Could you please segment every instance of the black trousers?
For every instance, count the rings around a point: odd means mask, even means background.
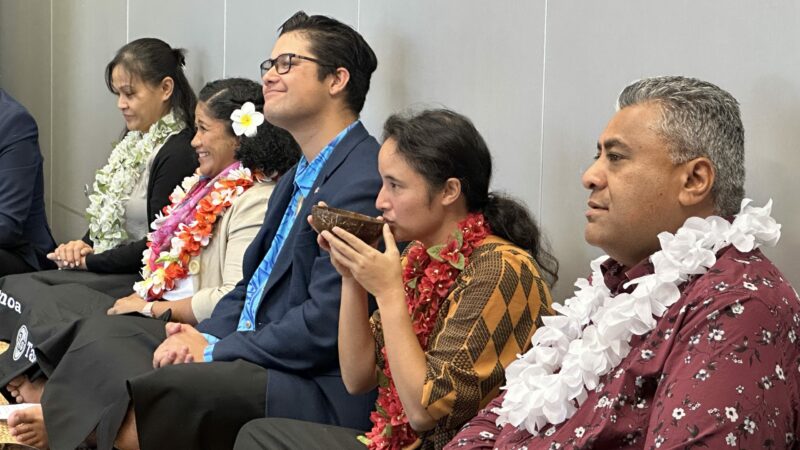
[[[30,328],[33,322],[42,325],[47,324],[60,325],[97,311],[104,313],[113,304],[116,299],[131,294],[133,283],[141,279],[138,274],[100,274],[82,271],[58,270],[48,270],[7,276],[0,278],[0,340],[10,342],[15,336],[20,325],[25,324]],[[34,336],[37,343],[42,342],[50,334]],[[23,314],[28,316],[21,322]]]
[[[94,430],[98,449],[110,450],[128,409],[133,406],[141,449],[224,449],[232,447],[239,429],[247,422],[265,415],[266,401],[267,369],[245,361],[182,364],[152,369],[152,353],[165,338],[164,321],[132,316],[93,316],[76,321],[37,347],[40,366],[49,379],[42,400],[43,411],[51,448],[55,450],[76,448]]]
[[[0,278],[0,341],[10,342],[11,350],[0,355],[0,393],[9,398],[7,391],[3,389],[9,381],[20,374],[27,373],[29,377],[34,377],[39,373],[34,347],[67,329],[78,319],[97,314],[105,316],[107,310],[122,293],[130,293],[132,284],[139,277],[135,275],[98,274],[79,271],[62,271],[54,270],[13,275]]]
[[[35,271],[36,269],[28,264],[22,257],[5,249],[0,248],[0,277],[13,274],[25,273]]]
[[[260,366],[241,360],[230,362],[219,362],[186,364],[162,368],[129,380],[128,387],[136,418],[140,448],[144,450],[169,449],[203,449],[214,450],[231,448],[241,427],[254,418],[264,417],[266,409],[266,391],[268,371]]]
[[[363,450],[367,447],[357,440],[357,436],[364,434],[363,431],[329,425],[306,422],[291,419],[275,418],[265,418],[250,421],[240,430],[235,443],[234,450],[293,450],[297,449],[314,450],[332,449],[343,450]]]

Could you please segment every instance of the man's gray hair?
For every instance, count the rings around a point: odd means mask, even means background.
[[[630,84],[620,93],[617,104],[617,110],[634,105],[653,102],[659,105],[663,115],[659,132],[669,145],[670,156],[674,164],[680,164],[699,157],[707,157],[711,162],[716,173],[712,194],[717,214],[732,215],[739,211],[741,201],[744,196],[744,132],[737,100],[729,93],[715,85],[698,79],[676,76],[666,76],[642,79]]]

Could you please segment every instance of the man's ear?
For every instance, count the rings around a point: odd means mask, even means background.
[[[343,67],[339,67],[331,76],[329,87],[329,92],[332,96],[340,93],[344,91],[346,87],[349,82],[350,75],[348,70]]]
[[[162,96],[162,101],[167,101],[171,98],[174,88],[174,81],[172,77],[166,76],[161,82],[159,86]]]
[[[679,195],[679,201],[684,207],[699,205],[708,200],[711,200],[711,193],[715,180],[715,171],[713,165],[709,159],[705,157],[699,157],[684,163],[682,175],[683,181],[683,185]]]
[[[443,206],[447,206],[454,203],[461,198],[461,181],[457,178],[449,178],[445,183],[441,195],[441,201]]]

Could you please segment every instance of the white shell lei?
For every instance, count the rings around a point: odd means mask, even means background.
[[[116,145],[111,154],[107,164],[96,172],[92,192],[89,196],[90,203],[85,213],[89,222],[89,236],[93,243],[94,251],[98,253],[115,247],[127,239],[127,233],[125,229],[125,206],[130,194],[144,171],[144,167],[153,151],[165,142],[168,137],[181,131],[185,126],[171,111],[151,126],[147,133],[136,131],[129,131],[123,140]]]
[[[575,296],[552,306],[559,314],[542,318],[545,326],[538,328],[532,338],[533,347],[506,368],[506,393],[502,406],[493,410],[499,415],[496,422],[499,427],[508,424],[520,427],[535,435],[548,424],[560,424],[572,416],[587,397],[587,390],[596,389],[600,377],[612,371],[629,353],[631,336],[646,334],[655,328],[658,319],[682,296],[678,286],[695,276],[704,274],[716,261],[716,252],[730,244],[742,252],[749,252],[762,245],[775,246],[780,236],[780,225],[770,216],[772,201],[760,208],[749,206],[751,199],[743,199],[740,211],[732,223],[716,215],[706,218],[690,217],[675,234],[664,232],[658,235],[662,249],[650,256],[655,272],[630,281],[624,287],[636,286],[632,293],[622,293],[612,297],[599,268],[606,255],[591,262],[592,280],[577,279]]]

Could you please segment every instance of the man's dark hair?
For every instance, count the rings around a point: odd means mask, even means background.
[[[373,51],[361,35],[351,27],[332,18],[320,15],[308,16],[304,11],[299,11],[281,25],[279,29],[280,35],[292,32],[301,32],[310,40],[310,50],[321,63],[318,67],[318,76],[321,81],[327,76],[334,73],[336,69],[342,67],[348,70],[350,78],[346,88],[346,101],[349,108],[357,115],[362,110],[370,84],[371,74],[377,69],[377,59]]]

